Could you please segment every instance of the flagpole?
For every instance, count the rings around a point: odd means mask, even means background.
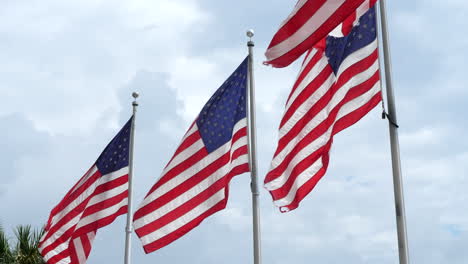
[[[133,109],[133,113],[131,129],[130,136],[130,148],[129,167],[129,171],[128,175],[129,179],[128,184],[128,198],[127,221],[126,226],[125,233],[126,231],[125,248],[125,255],[124,264],[131,264],[131,235],[133,231],[132,224],[133,216],[132,211],[133,213],[132,206],[132,197],[133,188],[132,184],[133,178],[133,166],[134,146],[135,124],[136,115],[138,104],[137,99],[140,95],[136,92],[133,92],[132,95],[134,99],[132,103]]]
[[[248,70],[249,76],[248,74],[247,97],[248,101],[247,105],[248,141],[248,154],[251,177],[252,208],[253,226],[253,238],[254,264],[261,264],[260,222],[259,199],[259,192],[257,170],[256,147],[255,112],[255,107],[254,102],[255,102],[253,66],[253,51],[254,43],[251,38],[255,35],[253,30],[248,30],[246,34],[250,38],[247,44],[249,52]]]
[[[390,137],[393,175],[396,217],[398,241],[399,259],[399,264],[408,264],[409,262],[408,248],[406,220],[403,189],[401,167],[399,144],[397,119],[394,94],[392,83],[391,58],[389,44],[389,35],[388,33],[385,0],[380,0],[379,6],[380,8],[380,18],[382,33],[385,75],[387,96],[388,116]]]

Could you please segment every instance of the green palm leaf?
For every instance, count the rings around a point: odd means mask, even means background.
[[[13,253],[15,261],[14,264],[40,264],[45,263],[40,255],[38,247],[40,238],[43,232],[44,231],[32,231],[31,226],[28,225],[24,226],[18,226],[15,231],[16,243]]]
[[[45,264],[43,259],[39,252],[38,248],[40,239],[44,233],[44,227],[39,230],[32,230],[31,226],[27,225],[23,226],[17,226],[14,232],[16,240],[13,245],[10,244],[11,240],[7,237],[2,227],[0,225],[0,264]]]
[[[0,225],[0,264],[13,264],[13,258],[12,254],[8,241],[8,239],[2,227]]]

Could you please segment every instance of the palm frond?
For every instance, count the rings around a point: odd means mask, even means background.
[[[0,264],[12,264],[13,262],[13,258],[11,250],[8,242],[8,238],[5,233],[1,225],[0,228]]]
[[[16,243],[13,254],[15,258],[15,263],[20,264],[40,264],[44,262],[40,254],[38,249],[39,241],[43,232],[42,230],[38,231],[32,231],[29,225],[22,226],[21,225],[16,228],[15,233],[16,239]]]

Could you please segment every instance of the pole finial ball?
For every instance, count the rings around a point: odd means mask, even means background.
[[[139,97],[139,93],[137,92],[133,92],[132,94],[133,98],[137,99]]]
[[[250,38],[252,38],[254,35],[254,30],[253,29],[249,29],[246,33],[246,35]]]

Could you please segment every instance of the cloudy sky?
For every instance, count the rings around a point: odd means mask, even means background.
[[[255,65],[257,103],[258,151],[261,181],[266,172],[276,144],[277,129],[287,95],[298,70],[298,63],[284,69],[274,69],[262,65],[264,51],[279,24],[293,7],[295,1],[140,0],[125,1],[97,0],[63,1],[59,0],[1,0],[0,5],[0,124],[0,159],[0,223],[12,237],[11,229],[20,224],[43,225],[53,207],[92,164],[105,146],[131,114],[131,91],[141,92],[136,138],[135,169],[135,199],[138,204],[158,177],[188,126],[211,94],[247,55],[245,29],[252,28],[256,30]],[[468,223],[468,143],[464,136],[468,128],[465,108],[468,101],[466,65],[468,38],[461,29],[467,28],[468,3],[461,0],[415,0],[406,2],[388,0],[388,11],[396,98],[399,121],[410,255],[413,264],[468,263]],[[261,191],[262,243],[264,263],[383,263],[397,263],[398,255],[387,122],[380,119],[381,108],[377,107],[359,123],[336,136],[328,173],[296,211],[281,215],[274,206],[266,190]],[[145,255],[137,238],[133,237],[134,263],[252,263],[252,252],[249,174],[243,174],[233,180],[227,209],[215,215],[180,240],[152,254]],[[125,219],[121,216],[115,223],[99,231],[88,263],[122,263]]]

